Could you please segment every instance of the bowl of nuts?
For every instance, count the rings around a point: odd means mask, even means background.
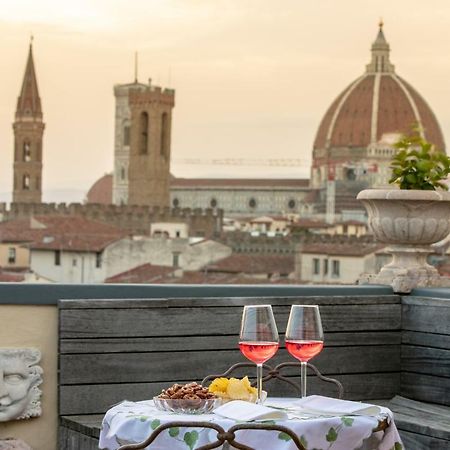
[[[157,409],[179,414],[205,414],[210,412],[221,404],[221,400],[214,394],[210,392],[207,388],[195,382],[183,385],[179,384],[175,384],[169,388],[164,390],[157,396],[153,398],[154,403]]]

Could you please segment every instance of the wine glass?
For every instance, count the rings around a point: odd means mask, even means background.
[[[242,319],[239,344],[240,350],[244,356],[256,364],[257,368],[257,403],[262,405],[262,374],[263,364],[275,354],[279,346],[279,337],[271,305],[248,305],[244,307]]]
[[[286,348],[290,354],[301,362],[301,397],[306,397],[307,367],[307,362],[322,351],[323,347],[323,332],[319,309],[318,305],[292,305],[286,331],[285,338]]]

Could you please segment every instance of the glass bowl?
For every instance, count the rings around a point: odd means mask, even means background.
[[[156,408],[160,410],[180,414],[206,414],[221,405],[221,401],[219,398],[201,399],[165,399],[158,397],[154,397],[153,400]]]

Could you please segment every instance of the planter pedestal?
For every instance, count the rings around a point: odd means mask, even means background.
[[[436,269],[427,262],[427,257],[432,251],[431,244],[441,241],[450,233],[450,192],[403,190],[368,189],[360,192],[357,197],[364,205],[368,213],[368,223],[374,233],[376,240],[389,245],[386,249],[393,257],[392,261],[381,269],[379,274],[367,277],[364,281],[373,284],[386,284],[391,285],[395,293],[409,293],[414,287],[436,286],[440,285],[441,279]]]
[[[393,287],[394,292],[403,293],[408,293],[415,287],[438,286],[440,282],[440,277],[438,271],[427,262],[427,257],[432,251],[431,247],[423,248],[395,245],[386,248],[386,251],[391,254],[393,258],[391,262],[384,266],[377,275],[370,279],[370,282],[376,284],[387,284]]]

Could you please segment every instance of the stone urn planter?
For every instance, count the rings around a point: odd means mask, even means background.
[[[408,293],[416,286],[435,286],[439,284],[439,275],[436,269],[427,263],[427,257],[432,251],[431,244],[441,241],[450,233],[450,192],[426,190],[368,189],[360,192],[357,197],[364,205],[368,213],[368,222],[378,242],[389,244],[387,250],[393,257],[391,262],[383,267],[379,274],[370,279],[369,283],[386,284],[391,285],[396,293]]]

